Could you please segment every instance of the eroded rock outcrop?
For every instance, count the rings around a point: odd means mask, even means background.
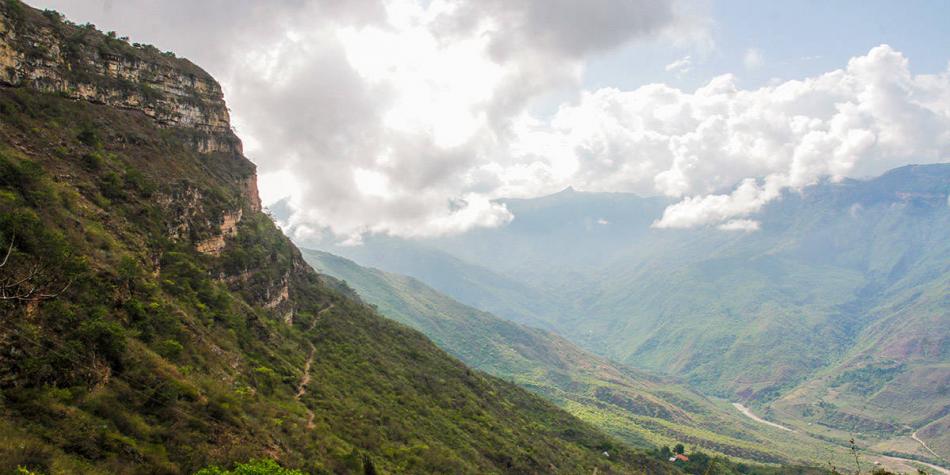
[[[163,126],[187,127],[206,134],[202,148],[209,149],[239,147],[239,142],[228,139],[212,145],[213,135],[231,135],[229,116],[220,85],[204,71],[186,60],[177,58],[146,45],[130,45],[125,40],[99,34],[91,25],[79,26],[65,22],[55,14],[49,13],[40,18],[24,18],[37,15],[33,10],[18,10],[0,16],[0,83],[13,86],[23,86],[102,104],[141,111]]]
[[[232,213],[224,213],[221,224],[217,228],[217,232],[209,238],[197,242],[196,248],[199,252],[216,256],[220,255],[226,245],[226,239],[237,235],[237,226],[241,219],[243,214],[242,210],[239,209]]]
[[[161,126],[182,130],[197,151],[203,154],[221,154],[223,158],[246,162],[240,141],[232,131],[221,87],[208,73],[188,61],[160,51],[149,45],[132,44],[112,34],[104,35],[90,25],[74,25],[53,12],[40,12],[12,2],[0,3],[0,86],[29,88],[104,105],[141,112]],[[193,187],[172,185],[158,197],[164,208],[174,211],[176,221],[169,224],[168,235],[175,239],[190,239],[201,253],[220,256],[228,238],[235,235],[244,210],[256,212],[261,210],[254,167],[248,163],[248,173],[233,177],[243,196],[243,204],[233,204],[234,209],[209,215],[204,196]]]

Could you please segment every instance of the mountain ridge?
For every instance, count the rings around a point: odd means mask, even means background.
[[[798,433],[777,436],[748,419],[724,401],[712,401],[664,378],[622,366],[595,356],[548,332],[505,321],[454,301],[412,278],[361,267],[349,260],[325,252],[303,249],[304,257],[318,270],[343,280],[384,315],[420,330],[440,346],[470,365],[516,383],[543,396],[592,424],[634,445],[669,445],[685,441],[704,450],[754,462],[800,462],[843,465],[852,457],[845,448]],[[826,454],[817,460],[814,453]]]
[[[947,399],[926,389],[946,387],[946,355],[936,349],[946,347],[948,328],[945,275],[950,271],[948,261],[950,165],[944,164],[904,166],[867,180],[824,180],[799,192],[789,191],[751,218],[761,221],[761,230],[749,233],[713,229],[657,230],[649,226],[663,211],[658,202],[645,214],[646,199],[627,194],[628,204],[615,208],[616,196],[582,192],[513,202],[514,219],[506,227],[473,231],[461,235],[404,242],[395,238],[374,237],[365,240],[367,249],[323,248],[367,265],[405,274],[433,284],[429,270],[393,265],[393,258],[375,250],[413,248],[419,253],[443,254],[491,272],[478,274],[460,270],[457,275],[500,277],[530,288],[532,302],[546,304],[525,315],[516,296],[483,295],[477,300],[440,288],[462,302],[518,322],[545,321],[545,326],[592,352],[641,369],[669,373],[685,379],[703,393],[738,399],[759,410],[815,424],[824,417],[832,428],[822,436],[846,440],[848,431],[866,433],[867,443],[891,450],[897,447],[924,458],[932,456],[917,449],[906,427],[920,428],[924,421],[939,425]],[[822,410],[820,393],[811,395],[803,407],[800,392],[850,390],[851,386],[827,387],[828,382],[867,365],[886,367],[892,359],[909,363],[901,376],[886,384],[877,402],[862,409],[862,400],[852,395]],[[577,266],[573,250],[601,255]],[[609,211],[613,217],[592,231],[585,223],[595,223]],[[931,445],[947,446],[938,435]],[[437,280],[456,278],[436,272]],[[826,384],[808,385],[812,377]]]
[[[540,472],[677,473],[670,464],[619,443],[530,393],[462,365],[417,332],[378,316],[339,281],[315,273],[302,259],[299,251],[260,209],[255,183],[255,167],[241,153],[240,142],[225,123],[206,128],[227,107],[187,100],[196,91],[152,91],[120,75],[126,66],[145,75],[153,64],[171,66],[172,82],[180,80],[175,65],[188,72],[192,64],[68,22],[53,12],[39,12],[15,0],[0,2],[0,49],[9,68],[0,92],[0,237],[6,256],[0,265],[0,315],[0,471],[30,470],[45,473],[191,473],[202,467],[264,457],[313,473],[535,473]],[[73,79],[64,63],[89,73]]]

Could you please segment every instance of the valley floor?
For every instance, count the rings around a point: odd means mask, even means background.
[[[909,459],[888,456],[883,458],[888,461],[896,463],[899,470],[915,470],[917,465],[923,466],[936,472],[945,475],[950,475],[950,471],[942,467],[928,463]]]
[[[863,457],[866,463],[870,463],[876,466],[881,466],[900,473],[912,473],[919,468],[924,468],[943,475],[950,475],[950,470],[933,464],[917,460],[906,458],[882,455],[869,455]],[[751,410],[740,403],[731,403],[735,408],[744,415],[755,422],[775,428],[795,433],[801,433],[810,438],[815,436],[807,431],[800,432],[780,424],[765,420],[754,414]],[[926,445],[916,437],[916,432],[911,437],[922,444],[925,449],[929,449]],[[938,454],[931,452],[935,457]]]

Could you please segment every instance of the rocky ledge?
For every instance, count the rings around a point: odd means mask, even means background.
[[[124,38],[117,38],[114,33],[102,34],[92,25],[77,25],[65,20],[56,12],[35,10],[17,2],[1,2],[0,7],[0,84],[7,86],[22,86],[120,108],[139,110],[163,126],[189,129],[193,131],[196,148],[203,152],[241,152],[240,142],[231,131],[228,112],[220,85],[206,72],[188,61],[160,51],[152,46],[130,43]]]

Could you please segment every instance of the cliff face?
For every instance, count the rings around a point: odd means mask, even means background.
[[[563,412],[512,385],[470,370],[417,333],[383,318],[357,300],[345,284],[317,275],[303,260],[299,251],[260,209],[252,164],[242,156],[216,82],[193,65],[63,21],[57,15],[32,10],[16,0],[0,0],[0,57],[4,63],[0,88],[0,247],[4,252],[0,281],[0,315],[0,474],[23,468],[40,473],[139,474],[193,473],[201,467],[264,457],[314,473],[633,473],[638,466],[651,473],[666,473],[665,465],[626,449]]]
[[[91,26],[77,26],[66,22],[54,13],[40,14],[32,10],[6,3],[0,23],[0,83],[13,86],[26,86],[46,92],[60,93],[68,97],[123,108],[140,110],[161,125],[189,128],[201,133],[198,144],[207,151],[240,151],[240,142],[231,134],[228,113],[220,86],[210,75],[186,60],[176,58],[147,45],[131,45],[124,40],[101,34]]]
[[[197,217],[208,216],[204,205],[207,197],[188,186],[170,186],[157,197],[169,207],[177,209],[176,220],[168,225],[168,236],[174,239],[194,238],[196,250],[205,254],[220,255],[228,238],[233,237],[243,209],[261,211],[261,203],[257,191],[255,167],[242,155],[241,142],[231,130],[228,112],[220,85],[207,73],[190,62],[159,51],[150,45],[129,44],[126,40],[103,34],[90,25],[74,25],[54,12],[39,12],[15,2],[2,2],[0,6],[0,86],[24,87],[73,99],[141,112],[161,127],[177,129],[198,153],[230,156],[238,164],[233,182],[244,198],[205,222],[196,222]]]

